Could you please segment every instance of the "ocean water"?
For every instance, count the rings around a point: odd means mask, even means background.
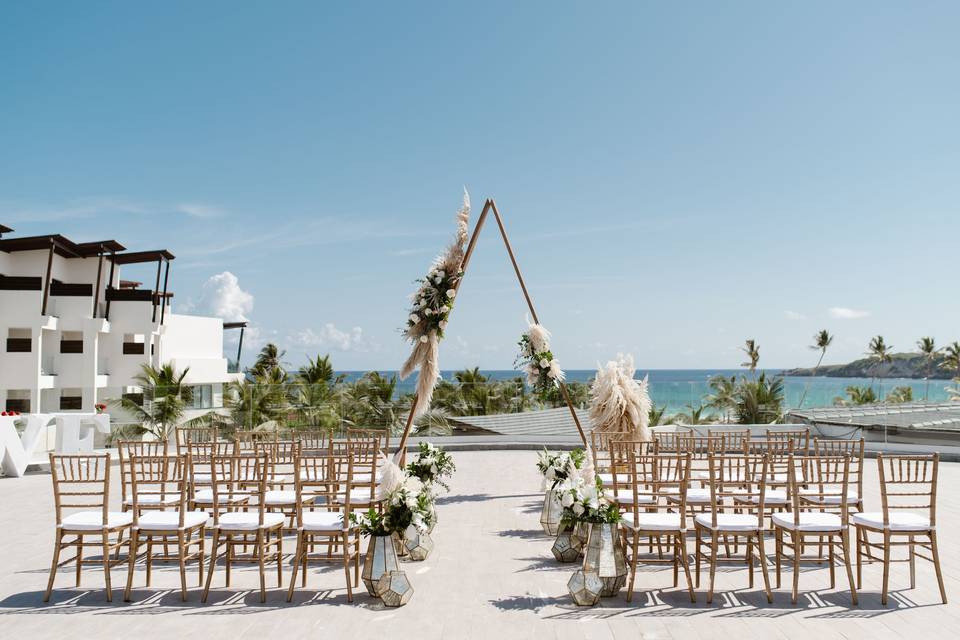
[[[912,387],[914,400],[944,401],[949,398],[945,388],[953,383],[946,380],[930,380],[928,385],[925,380],[892,378],[879,380],[867,378],[797,377],[785,377],[784,382],[786,409],[798,408],[805,389],[807,394],[802,406],[806,408],[832,406],[836,396],[846,396],[845,389],[849,386],[872,386],[885,397],[891,389],[900,386]],[[742,369],[720,369],[714,370],[692,369],[658,369],[646,371],[638,371],[636,377],[649,376],[651,398],[658,407],[666,405],[668,414],[688,410],[688,405],[697,406],[710,391],[707,382],[713,375],[740,376],[746,372]],[[568,381],[588,382],[595,376],[595,370],[570,370],[565,372]],[[521,376],[519,372],[511,370],[480,370],[483,374],[495,380],[505,380]],[[412,393],[416,382],[416,373],[398,384],[398,393]],[[362,376],[365,372],[343,372],[351,382]],[[452,381],[454,371],[441,371],[442,378]],[[396,371],[379,371],[386,376],[396,375]],[[780,374],[780,370],[766,370],[768,375]]]

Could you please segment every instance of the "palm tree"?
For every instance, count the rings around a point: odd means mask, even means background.
[[[735,394],[736,403],[735,412],[738,424],[768,424],[778,422],[782,417],[782,412],[784,393],[783,378],[778,376],[768,379],[764,371],[754,381],[743,379],[737,386]]]
[[[929,379],[930,370],[937,357],[938,350],[935,345],[935,341],[933,337],[922,337],[917,343],[918,350],[924,355],[926,361],[925,374],[925,388],[924,401],[928,401]]]
[[[687,404],[688,412],[682,412],[674,416],[674,420],[677,424],[690,425],[710,424],[715,422],[711,413],[703,414],[707,407],[701,404],[695,407],[691,404]]]
[[[287,352],[281,351],[277,345],[273,343],[267,343],[260,351],[254,364],[250,371],[253,375],[264,374],[273,369],[282,368],[282,359]]]
[[[750,373],[754,375],[758,364],[760,355],[759,352],[759,348],[754,339],[747,339],[745,342],[745,346],[740,349],[747,354],[749,361],[741,364],[741,366],[749,368]]]
[[[662,424],[667,407],[667,405],[658,408],[657,406],[652,404],[649,413],[649,426],[652,427]]]
[[[954,380],[957,384],[957,388],[951,395],[954,400],[960,398],[960,342],[956,341],[944,348],[944,359],[940,366],[945,369],[954,371],[956,377]]]
[[[314,358],[308,358],[308,364],[299,371],[296,377],[298,381],[307,384],[311,384],[324,383],[328,385],[342,382],[345,377],[343,373],[335,378],[333,366],[329,354],[322,356],[318,355]]]
[[[827,348],[831,345],[834,338],[827,330],[820,330],[814,337],[814,344],[810,345],[811,349],[820,351],[820,356],[812,374],[812,378],[816,378],[817,374],[825,355]],[[804,391],[800,400],[798,408],[802,408],[809,388],[810,382],[805,385]]]
[[[887,403],[894,404],[908,403],[913,401],[913,391],[911,386],[898,386],[891,390],[887,397]]]
[[[837,397],[834,400],[834,404],[839,406],[850,405],[857,405],[872,404],[877,402],[877,397],[872,387],[866,386],[851,386],[846,387],[846,393],[849,398]]]
[[[707,406],[719,412],[724,422],[729,421],[730,412],[736,405],[735,393],[737,384],[736,376],[715,375],[708,379],[709,388],[713,391],[703,398]]]
[[[142,424],[144,429],[160,440],[166,440],[182,417],[188,404],[192,401],[192,389],[184,384],[189,368],[179,372],[169,363],[157,368],[147,364],[142,364],[140,373],[134,377],[135,382],[144,389],[144,402],[139,404],[128,396],[112,403],[129,412]]]
[[[881,376],[875,375],[882,373],[882,366],[892,361],[892,354],[893,346],[886,344],[883,337],[879,335],[871,339],[866,355],[870,357],[875,361],[874,370],[874,379]],[[881,382],[879,397],[882,402],[883,396],[882,383]]]

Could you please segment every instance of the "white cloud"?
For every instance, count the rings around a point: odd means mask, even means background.
[[[867,317],[871,314],[869,311],[840,307],[832,307],[827,311],[832,318],[841,319],[859,319]]]
[[[370,342],[364,335],[361,327],[354,327],[347,331],[340,330],[332,323],[325,323],[318,332],[310,328],[304,329],[289,336],[290,342],[303,347],[313,347],[326,348],[344,351],[366,352],[376,349],[376,345]]]
[[[797,321],[805,319],[804,315],[798,312],[791,310],[787,310],[783,313],[787,319],[793,321]]]
[[[226,213],[221,209],[214,206],[196,203],[185,203],[175,206],[176,210],[189,216],[197,218],[216,218],[221,217]]]
[[[199,301],[193,306],[198,312],[217,317],[229,322],[237,322],[248,321],[254,306],[254,296],[240,287],[237,277],[228,270],[210,277],[204,284]]]

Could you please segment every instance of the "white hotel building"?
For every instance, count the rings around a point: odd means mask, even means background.
[[[96,404],[143,392],[134,379],[144,364],[159,366],[170,362],[179,372],[189,368],[185,383],[194,387],[193,404],[188,416],[222,407],[224,384],[243,375],[228,371],[228,361],[223,355],[223,329],[242,328],[243,323],[226,323],[217,318],[173,314],[171,306],[172,293],[167,290],[172,254],[165,250],[129,252],[115,240],[75,243],[60,235],[10,238],[11,229],[0,226],[0,409],[25,413],[72,411],[93,412]],[[157,263],[154,289],[142,289],[140,283],[121,280],[123,265]]]

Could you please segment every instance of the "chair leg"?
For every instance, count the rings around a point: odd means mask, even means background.
[[[884,545],[882,590],[881,603],[886,606],[888,599],[888,589],[890,569],[891,540],[890,529],[884,530],[883,545]]]
[[[347,534],[343,532],[342,536],[343,548],[343,565],[345,574],[347,589],[347,601],[353,603],[353,594],[351,582],[349,555],[349,550]]]
[[[672,546],[671,544],[672,550],[673,588],[678,587],[679,571],[679,566],[680,562],[679,555],[679,547],[674,539]]]
[[[77,546],[76,565],[76,587],[79,588],[81,583],[82,564],[83,542],[83,536],[78,534],[76,542]]]
[[[203,587],[204,568],[205,558],[205,527],[201,526],[199,530],[198,536],[198,586]]]
[[[146,587],[150,587],[152,575],[153,541],[152,537],[148,536],[146,544],[145,571],[145,583]]]
[[[718,535],[715,531],[711,531],[711,546],[710,569],[710,582],[707,599],[708,604],[712,603],[714,589],[718,550]]]
[[[289,588],[288,587],[287,602],[292,602],[294,592],[296,584],[296,580],[297,574],[301,560],[301,554],[305,555],[304,542],[304,536],[302,531],[298,531],[296,549],[292,569]]]
[[[858,597],[856,588],[854,582],[850,557],[849,534],[849,530],[845,529],[840,532],[845,567],[851,594],[851,602],[854,606],[858,605]]]
[[[48,580],[47,586],[43,600],[45,602],[49,602],[54,584],[55,577],[59,563],[59,559],[61,551],[62,535],[59,531],[57,531],[50,573]]]
[[[134,576],[137,551],[139,540],[139,534],[137,530],[132,530],[130,536],[130,544],[128,562],[128,569],[126,585],[124,593],[124,601],[129,602],[131,598],[132,586]]]
[[[947,598],[944,585],[940,562],[937,542],[936,531],[931,531],[929,535],[931,543],[931,553],[942,601],[943,604],[947,604]]]
[[[862,568],[863,546],[863,538],[866,534],[861,527],[856,527],[856,532],[857,538],[856,542],[857,550],[856,558],[857,580],[857,588],[862,590]]]
[[[798,593],[800,570],[801,548],[800,534],[796,531],[791,531],[791,538],[794,549],[793,568],[793,581],[791,603],[796,605],[798,601]]]
[[[282,587],[283,552],[283,529],[282,527],[276,531],[277,537],[276,557],[277,567],[277,571],[278,589]]]
[[[781,588],[781,569],[782,567],[781,558],[783,551],[782,537],[783,533],[783,529],[779,527],[776,527],[774,532],[775,546],[775,564],[776,586],[777,590]]]
[[[231,574],[233,554],[234,547],[232,535],[229,534],[225,536],[225,587],[230,588]],[[243,536],[244,540],[247,536]]]
[[[255,544],[255,548],[257,552],[260,584],[260,602],[265,604],[266,600],[265,573],[264,558],[266,550],[265,545],[266,532],[260,529],[256,535]]]
[[[745,539],[745,561],[748,567],[748,586],[751,590],[754,586],[754,567],[752,549],[753,542],[752,537],[748,536]]]
[[[699,589],[701,585],[701,566],[702,556],[701,533],[697,527],[695,530],[695,548],[696,580],[696,588]]]
[[[828,553],[829,566],[830,588],[835,590],[836,586],[835,565],[835,541],[832,535],[827,537]]]
[[[763,531],[761,528],[758,532],[757,544],[762,576],[764,581],[765,591],[768,603],[772,604],[773,600],[772,592],[770,587],[770,583],[763,537]]]
[[[676,543],[680,548],[680,556],[683,566],[691,602],[696,603],[696,596],[693,587],[687,552],[686,540],[686,536],[685,532],[676,533]]]
[[[630,576],[626,598],[626,602],[631,602],[634,588],[638,557],[639,536],[636,531],[632,531],[630,567]]]
[[[181,597],[182,601],[186,602],[187,598],[186,569],[186,557],[187,553],[185,543],[184,534],[182,531],[178,531],[178,538],[177,542],[180,578],[181,586]]]
[[[206,580],[201,600],[202,603],[206,603],[218,555],[220,534],[219,529],[215,529],[213,535],[212,547],[211,554],[209,558],[209,566]]]
[[[910,589],[916,589],[916,568],[915,539],[913,535],[909,535],[908,539],[909,545],[909,561],[910,583]]]
[[[112,602],[111,560],[110,555],[109,533],[105,532],[102,535],[102,557],[104,572],[106,595],[107,602]]]

